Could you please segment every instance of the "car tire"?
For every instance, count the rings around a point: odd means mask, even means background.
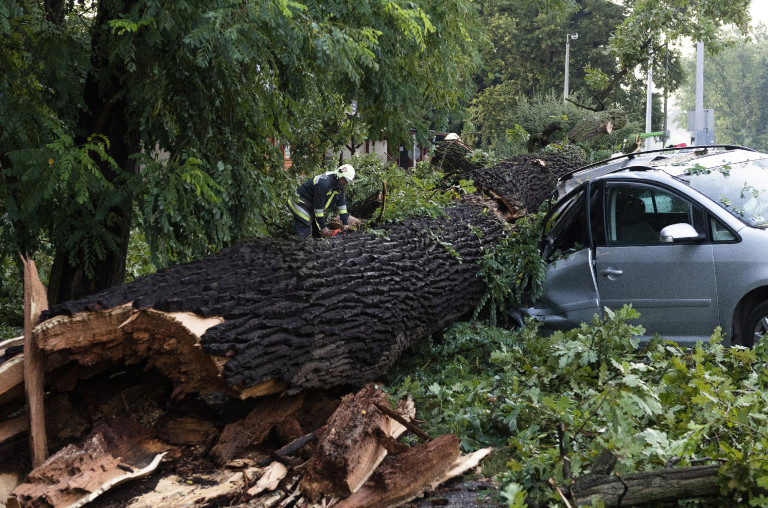
[[[749,315],[742,329],[742,336],[741,345],[748,347],[753,347],[758,342],[763,339],[768,331],[768,300],[758,305]]]

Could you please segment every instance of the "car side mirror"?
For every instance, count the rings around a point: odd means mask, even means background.
[[[687,223],[677,223],[664,227],[660,233],[660,239],[662,243],[671,243],[682,240],[694,240],[699,238],[700,236],[694,227]]]

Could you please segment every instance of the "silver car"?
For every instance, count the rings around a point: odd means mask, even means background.
[[[722,327],[727,342],[751,347],[768,330],[768,155],[739,147],[704,147],[693,149],[660,150],[626,155],[574,171],[558,181],[556,203],[545,220],[540,251],[548,263],[542,296],[529,308],[521,309],[519,314],[539,318],[544,331],[573,328],[601,314],[604,307],[615,309],[631,303],[641,314],[640,322],[646,330],[643,340],[657,334],[686,346],[709,338],[717,326]]]

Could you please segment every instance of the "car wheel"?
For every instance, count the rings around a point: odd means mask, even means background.
[[[757,306],[750,314],[746,321],[742,331],[742,345],[749,347],[753,347],[762,340],[768,331],[768,300]]]

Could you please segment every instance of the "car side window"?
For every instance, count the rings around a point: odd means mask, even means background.
[[[710,225],[712,233],[712,240],[717,243],[726,243],[736,241],[737,239],[736,235],[732,232],[725,226],[719,221],[714,218],[710,218]]]
[[[556,257],[574,252],[586,246],[588,242],[587,226],[584,193],[583,189],[559,204],[547,217],[544,230],[543,244],[541,251],[544,258],[550,261]]]
[[[699,232],[706,231],[706,222],[702,213],[687,200],[665,189],[649,185],[625,184],[613,184],[606,187],[605,202],[607,236],[609,245],[652,245],[661,244],[660,233],[663,228],[673,224],[686,223],[691,225]]]

